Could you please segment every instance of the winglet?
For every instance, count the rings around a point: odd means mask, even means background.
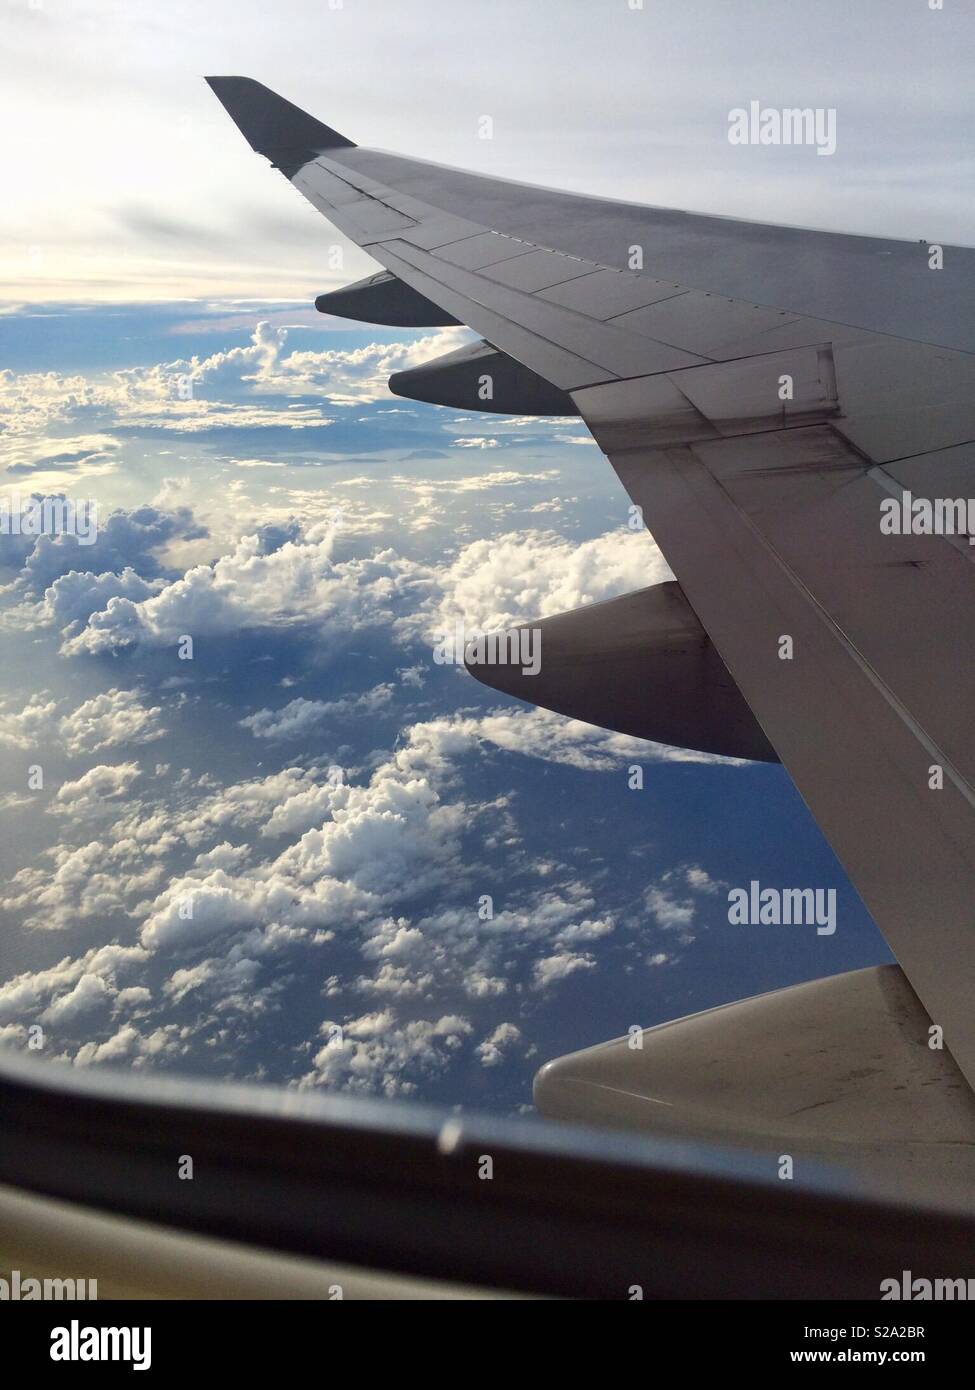
[[[354,147],[354,143],[253,79],[239,76],[209,76],[205,79],[254,150],[264,155],[289,178],[317,154],[331,148]]]

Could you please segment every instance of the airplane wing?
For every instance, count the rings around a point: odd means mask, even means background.
[[[249,78],[216,76],[207,81],[245,135],[319,211],[384,267],[383,273],[316,301],[323,310],[383,323],[467,323],[484,342],[392,379],[400,394],[464,407],[581,415],[644,517],[678,582],[548,621],[555,667],[537,688],[501,666],[476,675],[519,696],[628,732],[745,757],[779,758],[791,775],[968,1081],[975,1087],[975,623],[975,545],[966,508],[975,462],[975,251],[772,226],[547,191],[359,147]]]

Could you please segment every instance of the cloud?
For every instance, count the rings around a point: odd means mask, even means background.
[[[247,431],[284,428],[291,432],[324,429],[334,422],[323,410],[322,400],[342,406],[389,399],[388,376],[453,350],[471,337],[467,329],[443,328],[418,339],[365,345],[351,350],[286,351],[288,328],[259,320],[248,344],[211,353],[93,375],[0,371],[0,410],[6,425],[0,437],[0,464],[10,472],[52,481],[113,471],[120,443],[104,432],[112,429],[165,431],[177,435],[198,435],[217,430]]]
[[[118,468],[117,454],[122,447],[121,441],[106,434],[70,435],[55,437],[15,435],[6,449],[0,443],[0,454],[9,475],[28,478],[35,486],[42,481],[48,485],[78,483],[83,479],[105,476]],[[0,396],[3,385],[0,381]]]
[[[345,1040],[337,1051],[328,1034],[301,1041],[279,1067],[295,1084],[409,1094],[461,1058],[490,1070],[523,1047],[520,1029],[497,1012],[531,996],[539,1009],[570,975],[595,971],[619,917],[563,864],[536,871],[524,855],[515,804],[503,795],[488,800],[474,771],[485,759],[527,758],[598,775],[649,759],[718,760],[666,749],[540,710],[511,705],[426,719],[405,728],[393,748],[362,750],[338,778],[321,758],[305,766],[308,740],[335,720],[369,718],[392,708],[398,687],[388,681],[329,699],[292,698],[233,715],[270,756],[274,741],[297,740],[300,760],[225,782],[188,768],[160,793],[135,760],[99,764],[56,789],[46,808],[62,820],[65,842],[8,883],[3,906],[36,930],[99,920],[138,944],[143,966],[123,987],[75,978],[41,1002],[78,1064],[158,1065],[211,1045],[233,1055],[227,1021],[279,1010],[289,981],[320,978],[323,997],[342,1000]],[[172,493],[144,514],[121,513],[103,555],[111,569],[55,575],[34,609],[62,629],[64,654],[105,654],[257,629],[304,625],[316,661],[358,632],[385,632],[413,657],[418,636],[436,615],[470,609],[479,624],[555,611],[648,583],[662,562],[650,538],[620,530],[577,547],[553,533],[512,532],[495,547],[474,541],[435,565],[385,551],[361,555],[362,540],[324,521],[299,523],[279,510],[217,558],[175,576],[164,568],[167,545],[192,534],[196,518]],[[42,695],[29,707],[0,711],[0,730],[24,741],[50,730],[74,757],[161,738],[164,707],[136,687],[117,684],[71,708]],[[479,880],[502,846],[518,885],[485,921],[478,912]],[[676,903],[708,891],[705,870],[684,868],[682,879],[658,887]],[[431,666],[421,660],[398,669],[410,700]],[[261,373],[278,351],[270,341],[246,360]],[[149,550],[145,577],[124,561]],[[221,366],[231,377],[244,362]]]
[[[157,647],[174,645],[184,633],[199,638],[269,626],[282,627],[315,621],[320,640],[342,637],[371,626],[390,625],[394,603],[417,591],[423,580],[417,566],[383,550],[373,557],[338,561],[333,558],[334,535],[330,530],[312,532],[268,552],[261,535],[245,535],[231,552],[210,565],[198,565],[152,596],[139,600],[117,597],[89,618],[86,627],[65,642],[65,654],[110,652],[131,644]]]
[[[468,629],[491,630],[560,613],[672,578],[666,563],[648,533],[621,529],[578,543],[550,531],[509,533],[493,539],[477,540],[464,547],[452,562],[437,574],[439,593],[425,614],[429,629],[450,629],[459,617]]]
[[[594,959],[589,953],[574,953],[567,950],[543,958],[536,962],[533,973],[535,988],[543,989],[567,978],[578,971],[595,969],[596,963]]]
[[[80,561],[88,572],[120,572],[131,569],[148,580],[164,572],[158,556],[159,550],[172,541],[202,538],[208,534],[206,527],[197,521],[188,507],[165,511],[150,505],[130,510],[118,509],[99,522],[95,539],[91,544],[82,545],[75,536],[68,534],[38,536],[31,552],[24,562],[22,579],[24,587],[33,593],[41,593],[59,577],[78,570]]]
[[[705,869],[695,865],[691,865],[682,870],[689,886],[695,891],[712,895],[718,892],[720,887],[724,885],[712,879]]]
[[[687,929],[694,919],[696,908],[691,900],[677,900],[671,891],[657,886],[653,886],[647,890],[645,897],[646,906],[656,924],[665,930],[672,930],[680,932],[684,940],[694,939],[687,934]]]
[[[665,932],[674,933],[681,945],[690,945],[696,938],[695,924],[700,904],[696,898],[713,897],[723,885],[698,865],[683,865],[665,872],[656,883],[650,885],[644,892],[644,904],[655,924]],[[650,965],[670,963],[676,958],[664,952],[661,959],[653,955],[647,960]],[[682,885],[690,890],[690,895],[682,891]]]
[[[80,1047],[73,1060],[75,1065],[82,1066],[97,1064],[118,1064],[123,1062],[137,1070],[164,1055],[179,1055],[187,1050],[188,1044],[182,1039],[177,1025],[168,1025],[157,1029],[147,1035],[142,1035],[133,1024],[124,1024],[112,1037],[101,1043],[89,1042]]]
[[[161,1065],[224,1035],[224,1020],[277,1010],[288,978],[317,968],[296,952],[326,950],[323,995],[344,997],[347,1011],[298,1048],[291,1079],[295,1085],[411,1095],[466,1055],[490,1071],[524,1045],[520,1026],[492,1012],[527,986],[543,1001],[571,976],[597,970],[596,947],[616,930],[616,913],[598,905],[590,887],[566,875],[541,887],[534,873],[483,919],[477,910],[479,863],[464,846],[483,821],[507,846],[517,876],[520,831],[504,801],[486,802],[467,792],[476,763],[499,749],[595,769],[618,765],[632,750],[612,745],[615,736],[532,710],[473,717],[462,713],[412,724],[394,748],[370,761],[370,771],[335,780],[326,767],[289,767],[222,787],[179,778],[176,803],[145,799],[129,801],[139,775],[138,764],[100,765],[58,789],[51,809],[99,817],[99,837],[52,852],[50,866],[24,869],[9,883],[4,907],[37,928],[63,926],[94,917],[134,922],[133,971],[123,980],[72,961],[54,978],[21,976],[0,1015],[0,1028],[43,1013],[77,1064]],[[662,922],[687,930],[683,901],[709,897],[710,875],[694,864],[661,877],[649,902]],[[171,869],[178,853],[193,855],[185,868]],[[102,727],[101,718],[85,716],[77,727]],[[117,690],[104,729],[114,728]]]
[[[392,374],[417,366],[453,351],[475,336],[465,328],[446,327],[418,339],[384,344],[369,344],[352,350],[294,351],[285,356],[278,352],[266,361],[261,372],[255,379],[263,390],[290,395],[317,394],[324,390],[334,404],[350,404],[389,399],[388,379]],[[283,348],[283,336],[278,346]]]
[[[242,726],[248,728],[257,739],[279,739],[303,737],[333,718],[362,717],[378,713],[389,706],[394,692],[391,684],[382,684],[359,695],[328,701],[309,700],[299,696],[276,711],[264,708],[240,720]]]
[[[99,974],[86,973],[79,978],[73,989],[61,995],[39,1016],[42,1022],[58,1026],[70,1025],[76,1022],[79,1016],[97,1008],[103,1007],[111,996],[110,988]]]
[[[147,957],[140,948],[109,945],[93,948],[79,958],[65,957],[55,965],[35,972],[24,972],[0,984],[0,1024],[33,1019],[47,1013],[50,1020],[65,1022],[88,1001],[119,996],[119,979],[143,963]],[[96,983],[81,983],[92,978]]]
[[[521,1031],[516,1025],[504,1021],[496,1027],[475,1049],[482,1066],[487,1068],[500,1065],[504,1061],[506,1052],[523,1038]]]
[[[457,715],[446,721],[431,720],[428,728],[434,731],[447,725],[455,737],[459,735],[504,751],[593,772],[615,771],[635,762],[665,761],[716,764],[736,766],[742,761],[694,750],[675,748],[611,731],[540,708],[517,707],[495,709],[480,717]]]
[[[81,817],[111,814],[118,808],[112,803],[125,796],[140,773],[139,765],[134,762],[114,765],[101,764],[89,769],[80,779],[64,782],[55,795],[50,809],[55,813]]]
[[[0,702],[0,742],[21,749],[31,749],[51,734],[58,702],[47,697],[47,692],[31,695],[25,706],[18,712],[9,711],[9,701]]]
[[[0,900],[0,906],[9,913],[23,912],[25,928],[41,930],[61,930],[75,925],[82,918],[108,918],[125,910],[131,900],[157,888],[164,872],[159,864],[136,862],[130,846],[91,840],[77,846],[59,844],[47,852],[54,868],[24,867],[14,874]]]
[[[141,703],[139,690],[124,690],[113,688],[86,701],[59,721],[58,730],[66,751],[74,756],[128,743],[144,744],[163,737],[166,732],[161,723],[161,706],[149,707]]]
[[[72,571],[55,580],[46,590],[41,601],[25,613],[26,625],[43,626],[53,625],[62,630],[71,629],[75,623],[85,623],[92,614],[103,609],[110,609],[115,602],[139,603],[158,593],[164,581],[146,581],[129,566],[119,574],[109,571],[99,574],[88,571]],[[15,622],[21,615],[22,609],[13,613]]]
[[[462,1047],[472,1031],[472,1024],[462,1016],[445,1015],[435,1020],[415,1020],[399,1023],[389,1009],[355,1018],[342,1025],[325,1022],[319,1031],[330,1040],[315,1053],[312,1069],[299,1079],[299,1089],[325,1087],[355,1092],[380,1092],[388,1097],[413,1095],[419,1082],[441,1073]]]
[[[255,988],[261,969],[260,962],[248,955],[246,942],[231,949],[226,958],[208,958],[191,967],[176,970],[165,985],[165,994],[177,1004],[191,994],[204,994],[218,1001],[218,1008],[225,1011],[231,1008],[248,1011],[248,1006],[260,995]]]
[[[0,706],[0,741],[24,749],[35,748],[43,744],[55,745],[59,742],[71,757],[130,742],[143,744],[162,737],[165,732],[160,723],[161,706],[147,707],[141,703],[141,691],[123,690],[114,687],[84,702],[70,713],[58,716],[60,702],[47,698],[47,691],[34,695],[19,712],[10,711],[5,703]]]

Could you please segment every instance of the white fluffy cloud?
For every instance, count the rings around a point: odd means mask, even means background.
[[[123,911],[133,899],[158,889],[163,873],[161,865],[132,854],[130,846],[124,843],[93,840],[76,846],[61,843],[47,853],[52,867],[27,866],[14,874],[0,900],[0,909],[24,914],[24,926],[43,930],[67,929],[85,918],[108,918]],[[102,808],[107,815],[111,808]]]
[[[494,1067],[502,1063],[508,1050],[521,1041],[522,1037],[521,1030],[515,1025],[505,1021],[496,1027],[475,1049],[483,1067]]]
[[[0,438],[0,464],[49,485],[114,469],[117,441],[103,433],[109,428],[164,429],[178,435],[196,434],[215,429],[249,430],[272,427],[298,431],[332,424],[321,403],[351,404],[389,399],[388,376],[450,351],[471,337],[467,330],[443,328],[414,341],[365,345],[351,350],[287,351],[288,329],[260,321],[247,345],[191,358],[93,375],[0,371],[0,410],[6,426]]]
[[[669,761],[736,765],[736,761],[712,754],[658,744],[608,730],[540,708],[505,707],[480,716],[454,716],[447,720],[432,720],[427,727],[433,731],[449,728],[453,737],[461,737],[508,752],[595,772],[605,772],[623,768],[633,762]]]
[[[666,563],[648,533],[621,529],[581,543],[565,539],[552,532],[515,532],[489,540],[478,540],[464,547],[453,561],[436,575],[440,594],[428,615],[430,628],[451,627],[458,616],[468,629],[492,630],[556,614],[672,578]]]
[[[210,565],[198,565],[151,597],[137,601],[115,596],[104,609],[91,615],[86,627],[65,643],[66,654],[109,652],[131,644],[158,646],[174,645],[183,634],[198,638],[266,626],[286,626],[314,621],[321,640],[393,621],[392,603],[418,587],[417,567],[385,550],[372,557],[337,561],[333,557],[334,534],[329,530],[286,543],[268,553],[260,536],[244,536],[233,551]]]
[[[568,951],[562,951],[543,958],[536,962],[534,969],[534,980],[536,987],[542,989],[562,980],[579,971],[595,969],[595,959],[589,953],[575,953]]]
[[[114,803],[126,795],[140,774],[140,766],[134,762],[112,765],[100,764],[91,768],[78,779],[64,782],[55,794],[51,808],[54,813],[82,817],[112,814],[118,809]]]
[[[312,1068],[299,1081],[299,1088],[325,1087],[345,1089],[354,1092],[381,1092],[388,1096],[408,1096],[416,1093],[418,1080],[441,1073],[472,1032],[472,1024],[462,1016],[446,1015],[434,1020],[422,1019],[399,1023],[390,1009],[354,1018],[336,1031],[336,1024],[325,1022],[320,1031],[328,1040],[314,1055]]]
[[[61,703],[47,697],[46,693],[32,696],[21,710],[15,712],[6,706],[0,707],[0,740],[23,749],[35,748],[43,744],[60,744],[71,757],[129,743],[144,744],[162,737],[165,732],[161,722],[162,707],[143,705],[140,691],[113,688],[91,698],[67,713],[59,714]]]
[[[242,726],[250,729],[256,738],[274,740],[303,737],[335,718],[367,717],[384,709],[390,704],[393,694],[393,685],[382,684],[360,695],[328,701],[311,700],[301,697],[293,699],[277,710],[264,708],[240,720]]]
[[[321,522],[270,548],[262,535],[245,536],[213,564],[196,566],[171,583],[148,582],[126,570],[114,583],[111,577],[72,574],[54,582],[43,599],[42,616],[61,625],[87,617],[86,626],[69,628],[63,650],[68,654],[110,652],[129,645],[169,646],[185,633],[197,637],[265,626],[314,622],[321,641],[372,626],[389,626],[404,642],[452,628],[459,621],[469,629],[490,630],[562,612],[669,578],[669,570],[649,535],[622,529],[582,543],[570,542],[552,533],[508,533],[493,541],[473,541],[440,566],[425,565],[383,549],[370,556],[335,559],[335,531]],[[299,721],[315,714],[297,703],[291,712]],[[259,712],[253,731],[276,726]]]
[[[714,897],[724,884],[712,878],[709,873],[698,865],[684,865],[666,872],[644,891],[644,905],[655,925],[666,932],[673,933],[680,945],[689,945],[695,940],[697,932],[696,923],[702,898]],[[671,964],[675,957],[668,952],[648,958],[648,965]]]
[[[144,601],[164,587],[163,580],[147,581],[130,567],[126,567],[119,573],[108,571],[98,574],[87,571],[72,571],[62,576],[49,585],[40,602],[29,611],[28,622],[33,621],[37,626],[53,625],[62,630],[70,629],[73,624],[86,622],[92,614],[119,602],[136,603]]]
[[[84,702],[70,714],[60,718],[58,731],[67,753],[74,755],[93,752],[127,743],[143,744],[160,738],[166,733],[161,722],[162,707],[142,704],[139,690],[124,690],[113,688]]]
[[[614,913],[599,910],[591,889],[563,873],[546,888],[524,883],[483,920],[478,911],[478,871],[464,850],[464,836],[485,816],[517,845],[518,831],[505,806],[471,801],[460,765],[500,750],[531,753],[594,771],[625,764],[633,750],[604,731],[574,728],[571,721],[515,709],[475,718],[463,714],[416,723],[370,773],[336,781],[325,768],[293,767],[225,787],[206,786],[178,810],[127,799],[140,776],[137,764],[99,765],[59,790],[55,802],[105,817],[97,839],[55,852],[51,868],[22,870],[9,887],[5,908],[24,911],[30,925],[48,927],[116,913],[131,918],[136,945],[120,945],[15,980],[0,988],[0,1028],[15,1029],[36,1018],[54,1032],[76,1063],[148,1066],[223,1035],[222,1019],[255,1017],[274,1003],[299,943],[331,962],[333,944],[342,946],[342,976],[326,975],[325,996],[341,993],[364,1006],[323,1022],[319,1037],[295,1058],[294,1084],[394,1095],[412,1095],[464,1055],[488,1070],[528,1048],[520,1025],[503,1016],[483,1032],[474,1015],[529,994],[543,1004],[572,976],[597,972],[596,946],[617,930]],[[648,890],[646,905],[654,922],[687,943],[697,902],[714,895],[715,880],[693,864],[664,876]],[[194,856],[188,869],[167,877],[168,851],[181,846]],[[279,837],[285,844],[261,859],[255,847]],[[673,954],[659,950],[645,959],[652,967],[673,961]],[[432,897],[444,904],[432,913],[410,908]],[[172,1010],[191,1010],[196,1022],[175,1024]],[[226,838],[235,831],[249,837],[243,845]]]
[[[445,991],[480,1005],[507,994],[520,959],[537,988],[548,988],[577,970],[596,968],[588,947],[614,930],[611,916],[596,916],[594,898],[582,884],[566,881],[546,889],[530,888],[482,921],[461,837],[485,815],[506,817],[505,809],[463,798],[458,763],[495,746],[473,720],[456,717],[418,723],[366,779],[335,781],[327,770],[291,767],[251,781],[206,790],[181,812],[125,801],[139,778],[138,764],[98,765],[58,790],[54,808],[104,817],[98,839],[54,851],[52,867],[24,869],[11,882],[4,906],[38,928],[65,925],[96,915],[128,914],[137,923],[139,961],[154,961],[166,971],[157,1007],[134,981],[126,993],[84,980],[77,965],[51,989],[34,980],[50,1021],[62,1030],[95,1017],[102,1004],[117,1012],[163,1010],[152,1021],[168,1028],[165,1008],[184,1001],[210,1000],[216,1011],[254,1011],[294,941],[315,945],[341,936],[361,961],[345,986],[383,1002],[378,1014],[362,1015],[339,1054],[325,1044],[301,1083],[408,1092],[417,1077],[443,1066],[472,1029],[464,1012],[418,1020],[399,1011]],[[151,1046],[124,1027],[78,1052],[79,1061],[101,1062],[123,1054],[143,1065],[183,1044],[166,1033]],[[516,1040],[512,1025],[498,1027],[476,1053],[483,1065],[492,1067]],[[225,837],[232,829],[265,838],[284,836],[286,845],[270,858],[254,861],[254,843],[236,846]],[[190,868],[165,880],[166,851],[181,845],[197,851]],[[443,894],[446,905],[433,915],[410,914],[410,903],[432,895]],[[372,1026],[392,1009],[393,1023]]]
[[[57,701],[48,698],[46,692],[31,696],[25,705],[18,712],[10,708],[10,701],[4,701],[0,706],[0,742],[22,749],[32,748],[51,734],[57,708]]]
[[[54,966],[34,972],[24,972],[0,984],[0,1024],[30,1021],[46,1016],[47,1021],[61,1020],[122,993],[120,982],[130,972],[145,962],[146,954],[141,948],[109,945],[92,949],[80,958],[65,957]]]

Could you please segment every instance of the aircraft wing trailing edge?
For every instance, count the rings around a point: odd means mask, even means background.
[[[677,576],[677,584],[616,600],[593,622],[588,609],[549,621],[558,674],[515,689],[513,673],[490,668],[484,677],[526,699],[645,736],[783,763],[840,859],[969,1085],[975,1085],[975,547],[965,508],[975,467],[975,251],[767,225],[554,192],[359,147],[249,78],[206,79],[244,134],[328,220],[371,255],[387,272],[337,295],[347,313],[360,301],[366,321],[467,324],[484,344],[401,375],[393,390],[457,407],[581,414]],[[476,383],[495,364],[502,399],[479,403]]]

